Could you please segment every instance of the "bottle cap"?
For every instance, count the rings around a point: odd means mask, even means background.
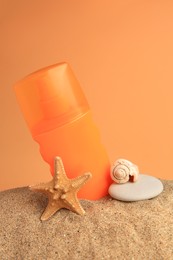
[[[70,122],[83,115],[89,110],[89,106],[84,94],[81,88],[70,67],[67,63],[60,63],[42,69],[31,74],[27,76],[16,84],[14,87],[18,102],[24,115],[26,121],[31,131],[35,128],[38,123],[44,120],[51,121],[52,119],[56,119],[59,126]]]

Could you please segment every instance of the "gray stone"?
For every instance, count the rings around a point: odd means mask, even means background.
[[[111,197],[118,200],[125,201],[136,201],[150,199],[155,197],[159,195],[163,190],[163,186],[162,182],[158,179],[152,176],[141,174],[139,174],[138,180],[135,182],[129,182],[122,184],[117,184],[115,183],[111,184],[108,191]]]

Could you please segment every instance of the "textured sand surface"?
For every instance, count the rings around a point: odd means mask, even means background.
[[[3,260],[19,259],[23,260],[66,259],[99,259],[121,259],[158,260],[162,259],[169,260],[173,260],[173,181],[162,181],[164,186],[164,191],[157,197],[151,200],[127,203],[113,200],[108,196],[98,201],[86,201],[82,200],[81,203],[87,214],[83,217],[64,209],[56,213],[50,220],[42,223],[39,219],[47,203],[47,199],[41,194],[30,191],[26,188],[19,188],[6,191],[0,192],[0,259]]]

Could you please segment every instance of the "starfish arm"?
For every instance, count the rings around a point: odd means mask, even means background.
[[[55,157],[55,162],[54,169],[55,167],[54,176],[54,183],[55,187],[58,186],[59,186],[62,185],[60,186],[66,185],[69,179],[67,178],[63,163],[60,157]]]
[[[41,217],[42,222],[43,221],[47,220],[52,216],[59,210],[64,207],[61,205],[63,204],[52,201],[49,201],[49,202]]]
[[[88,180],[92,177],[92,175],[89,171],[88,173],[86,173],[83,175],[76,178],[72,180],[72,187],[78,191],[81,187],[85,185]]]
[[[47,183],[41,183],[34,185],[29,186],[29,188],[30,190],[44,192],[48,190],[53,189],[53,181],[51,181]]]
[[[80,203],[78,199],[77,198],[76,194],[70,192],[66,194],[65,194],[64,198],[64,202],[66,205],[65,207],[74,212],[80,215],[84,215],[85,213],[85,212]]]

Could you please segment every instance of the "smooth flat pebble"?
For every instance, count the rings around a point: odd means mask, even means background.
[[[109,189],[109,193],[111,197],[118,200],[130,202],[133,201],[137,201],[142,200],[151,199],[159,195],[163,190],[163,185],[161,181],[155,177],[143,174],[140,174],[138,180],[135,182],[129,182],[122,184],[118,184],[114,183],[110,185]]]

